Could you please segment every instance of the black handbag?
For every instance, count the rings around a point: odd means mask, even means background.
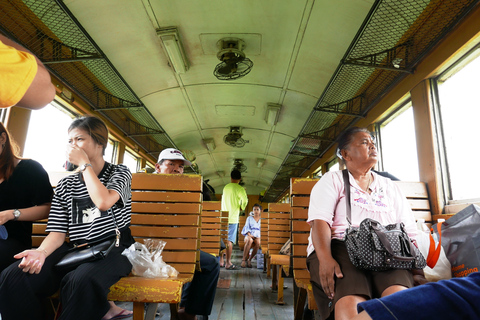
[[[88,243],[77,246],[69,250],[61,259],[55,266],[59,270],[69,269],[73,269],[83,263],[104,259],[113,248],[117,242],[115,238],[105,240],[97,241],[94,243]]]
[[[405,230],[404,223],[397,223],[384,226],[375,220],[368,218],[364,219],[358,227],[351,227],[351,214],[350,191],[349,175],[347,170],[343,170],[343,175],[344,181],[347,212],[347,219],[349,226],[345,233],[345,242],[349,257],[353,265],[359,269],[373,271],[383,271],[393,269],[422,269],[426,266],[426,262],[423,256],[419,250],[412,242]]]
[[[113,212],[109,209],[109,214],[111,214],[115,227],[116,237],[110,237],[107,239],[102,239],[94,241],[95,242],[86,243],[74,246],[72,249],[68,250],[66,254],[55,265],[55,267],[60,270],[71,269],[75,268],[83,263],[104,259],[114,247],[118,247],[120,242],[120,232],[117,226]]]

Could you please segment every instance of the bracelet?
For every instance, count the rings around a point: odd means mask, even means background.
[[[35,250],[43,252],[47,257],[48,255],[48,254],[46,250],[41,248],[38,248]]]

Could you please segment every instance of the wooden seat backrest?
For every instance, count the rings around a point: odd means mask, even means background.
[[[428,223],[432,223],[432,216],[427,185],[423,182],[416,182],[398,181],[393,182],[398,186],[407,199],[415,216],[416,220],[420,219],[424,219]]]
[[[238,244],[240,249],[243,250],[244,246],[244,237],[241,233],[245,225],[247,216],[239,216],[239,221],[237,234],[238,238]]]
[[[306,278],[310,279],[310,276],[306,266],[306,261],[308,241],[308,237],[310,232],[310,226],[306,221],[308,217],[308,210],[310,198],[310,194],[313,187],[318,181],[318,179],[295,178],[291,178],[290,190],[291,198],[292,226],[292,252],[294,276],[295,279],[302,279]]]
[[[268,222],[268,254],[278,254],[280,250],[287,240],[290,239],[291,234],[290,217],[290,203],[269,203],[268,206],[269,215]]]
[[[164,262],[174,267],[184,277],[192,277],[199,259],[199,243],[202,190],[202,177],[198,175],[180,175],[133,173],[132,178],[132,212],[131,231],[136,241],[141,242],[146,238],[165,240],[166,244],[162,254]]]
[[[201,229],[201,250],[215,255],[219,254],[222,222],[221,201],[204,201],[202,204]]]
[[[269,212],[262,212],[261,215],[261,228],[260,232],[261,232],[260,244],[263,253],[267,253],[268,247],[268,226],[269,216]]]

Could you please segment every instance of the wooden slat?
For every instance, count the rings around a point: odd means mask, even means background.
[[[174,192],[152,191],[148,192],[142,191],[132,191],[132,202],[138,201],[153,202],[191,202],[201,202],[202,198],[202,194],[198,192]]]
[[[395,184],[400,188],[404,195],[408,198],[419,198],[428,199],[428,193],[427,188],[425,183],[421,182],[396,181],[395,180]]]
[[[304,208],[300,208],[292,207],[292,219],[302,219],[306,220],[308,217],[308,209]]]
[[[269,203],[268,205],[268,209],[269,213],[274,212],[290,212],[290,204],[288,203]]]
[[[211,224],[215,224],[220,225],[221,221],[221,218],[219,217],[203,217],[202,215],[202,224],[204,223]]]
[[[310,225],[305,221],[296,220],[292,220],[292,230],[298,231],[302,231],[309,232],[310,230]]]
[[[275,225],[269,224],[268,230],[271,231],[269,230],[280,231],[290,231],[290,225]]]
[[[180,227],[174,228],[170,227],[146,226],[141,226],[133,225],[130,227],[133,237],[151,237],[163,239],[170,238],[198,238],[199,227]]]
[[[161,174],[133,173],[132,176],[132,190],[136,189],[143,190],[158,190],[171,191],[175,190],[186,191],[196,191],[201,192],[202,188],[203,180],[201,175],[183,174],[184,175],[168,174]]]
[[[202,237],[207,236],[214,236],[222,234],[220,233],[222,232],[218,229],[202,229],[201,231],[201,235]]]
[[[309,233],[293,233],[292,236],[292,242],[295,244],[308,244],[308,239]]]
[[[298,196],[292,196],[292,204],[291,202],[292,207],[307,207],[309,206],[310,198],[309,196],[302,196],[296,195]]]
[[[296,195],[298,194],[309,195],[314,186],[318,181],[318,179],[296,178],[291,178],[290,183],[290,195]]]
[[[201,214],[201,204],[193,203],[153,203],[133,202],[132,205],[132,213],[156,213],[185,214]]]
[[[276,219],[285,220],[285,219],[288,220],[290,219],[290,211],[287,213],[281,213],[269,212],[269,219],[273,219],[272,220]]]
[[[412,210],[430,210],[430,206],[429,201],[428,199],[413,199],[407,198]]]
[[[221,210],[221,202],[219,201],[204,201],[202,204],[203,210]]]
[[[142,302],[163,303],[176,303],[180,300],[182,287],[185,281],[180,279],[176,280],[170,279],[148,279],[141,277],[124,277],[111,287],[108,299],[114,301]]]
[[[448,214],[455,214],[472,204],[474,204],[480,206],[480,202],[466,202],[468,203],[454,204],[450,204],[446,206],[445,207],[445,213]]]
[[[200,220],[200,216],[196,215],[183,215],[179,216],[171,215],[144,214],[143,214],[132,214],[131,219],[131,225],[147,225],[170,226],[198,226]]]

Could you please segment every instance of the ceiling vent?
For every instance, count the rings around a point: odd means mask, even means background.
[[[226,135],[225,135],[223,141],[224,139],[225,144],[230,145],[228,146],[240,148],[244,146],[245,144],[249,142],[248,140],[244,140],[242,137],[243,135],[241,131],[241,127],[230,127],[230,132]]]
[[[242,77],[248,74],[251,70],[253,66],[253,62],[245,56],[243,50],[245,47],[245,43],[243,40],[236,38],[223,38],[217,42],[217,47],[219,50],[216,57],[221,61],[214,69],[214,74],[218,80],[234,80]]]
[[[234,165],[233,169],[235,170],[235,169],[243,173],[244,172],[246,172],[247,168],[248,167],[244,164],[243,163],[243,159],[234,159]]]

